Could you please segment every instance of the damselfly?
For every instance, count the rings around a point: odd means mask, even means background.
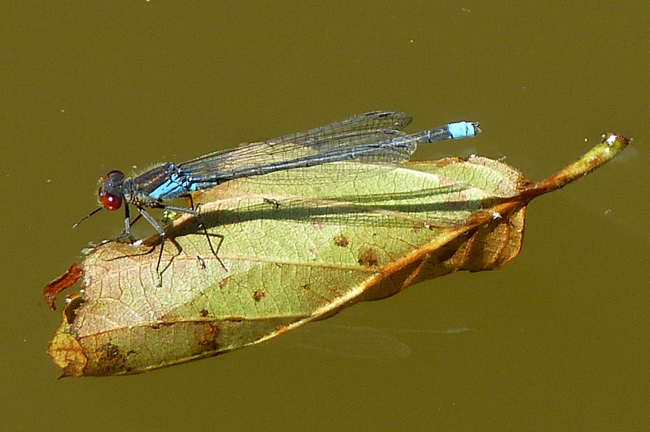
[[[230,180],[246,177],[259,176],[285,170],[310,167],[334,162],[355,161],[395,165],[407,161],[417,148],[419,144],[470,137],[480,132],[479,123],[463,121],[408,135],[401,130],[413,120],[410,116],[402,112],[376,111],[348,118],[328,125],[261,142],[248,143],[235,148],[218,151],[179,164],[169,163],[163,164],[132,178],[128,178],[121,171],[113,170],[104,177],[98,192],[98,200],[101,206],[80,220],[75,226],[102,209],[114,211],[125,205],[125,230],[115,240],[131,236],[131,224],[129,204],[134,205],[142,216],[152,225],[161,237],[161,248],[156,269],[161,281],[160,266],[166,235],[162,226],[145,208],[156,208],[191,214],[200,220],[200,214],[194,207],[191,197],[192,192],[208,189]],[[189,197],[192,208],[169,206],[165,202],[180,197]],[[206,231],[212,253],[219,259],[211,243]]]

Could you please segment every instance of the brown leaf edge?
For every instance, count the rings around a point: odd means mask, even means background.
[[[411,274],[404,278],[401,289],[404,289],[412,284],[431,277],[420,274],[432,253],[465,233],[470,232],[483,225],[502,220],[502,216],[514,214],[526,206],[532,199],[561,188],[595,170],[610,160],[627,147],[631,139],[613,133],[607,133],[601,143],[593,147],[578,160],[553,175],[539,182],[522,184],[518,194],[505,198],[493,198],[484,210],[478,212],[463,226],[449,232],[415,254],[408,257],[409,262],[400,261],[385,267],[375,280],[368,282],[368,285],[378,284],[393,277],[402,272],[407,271]],[[336,314],[341,307],[347,307],[348,298],[344,298],[330,305],[317,319],[322,319]],[[489,268],[484,268],[480,270],[492,270],[501,267],[518,253],[520,245],[507,258],[501,259]],[[293,323],[282,331],[288,331],[314,319],[310,317]],[[387,297],[385,294],[377,297],[368,297],[363,300],[374,300]],[[477,269],[465,269],[472,271],[480,271]]]
[[[56,312],[56,304],[55,306],[56,297],[59,293],[75,284],[84,274],[83,270],[79,264],[75,262],[73,262],[64,274],[49,283],[44,287],[43,296],[50,309]]]

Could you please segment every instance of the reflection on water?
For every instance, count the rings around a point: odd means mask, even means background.
[[[411,352],[411,347],[399,339],[396,335],[403,334],[426,334],[451,335],[466,332],[471,329],[466,326],[443,329],[393,329],[354,325],[334,324],[326,322],[319,322],[307,324],[283,335],[274,341],[278,344],[290,348],[304,349],[351,358],[393,361],[407,357]]]

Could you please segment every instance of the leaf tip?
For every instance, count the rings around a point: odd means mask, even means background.
[[[59,328],[51,341],[47,352],[57,366],[62,370],[59,379],[72,376],[77,377],[83,376],[88,360],[78,340],[69,332],[67,323],[63,323]]]
[[[626,136],[619,135],[615,133],[609,132],[604,137],[604,141],[607,145],[607,149],[613,149],[616,153],[624,149],[629,145],[630,139],[625,137]]]

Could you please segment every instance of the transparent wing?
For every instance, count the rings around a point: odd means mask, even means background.
[[[214,152],[177,165],[179,169],[190,176],[195,181],[216,181],[236,177],[240,173],[244,176],[251,167],[281,164],[301,158],[332,154],[354,147],[383,141],[405,135],[401,130],[411,122],[412,118],[404,112],[377,111],[359,115],[303,132],[294,133],[262,142],[250,143],[231,149]],[[378,161],[399,162],[405,159],[405,155],[391,155],[387,154],[383,157],[375,155],[373,159]],[[319,161],[314,164],[324,163]]]

